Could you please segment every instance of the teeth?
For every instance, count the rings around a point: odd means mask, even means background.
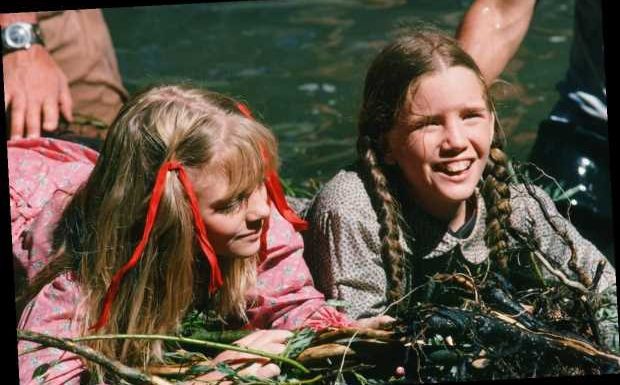
[[[450,172],[451,173],[455,173],[464,171],[469,168],[472,162],[471,160],[464,160],[462,161],[453,162],[447,163],[442,163],[439,168],[444,171]]]

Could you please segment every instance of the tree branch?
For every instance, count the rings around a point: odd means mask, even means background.
[[[183,343],[212,348],[220,350],[228,350],[246,353],[269,358],[274,361],[286,363],[298,369],[307,374],[311,372],[306,367],[296,361],[284,356],[274,354],[263,351],[238,346],[189,338],[163,335],[141,335],[119,334],[115,334],[113,335],[94,335],[75,338],[71,340],[77,342],[93,340],[110,339],[132,339],[155,340],[169,341]]]
[[[171,383],[159,377],[146,374],[137,369],[125,365],[117,361],[110,359],[99,352],[89,347],[78,344],[73,341],[31,331],[17,329],[17,338],[20,340],[25,340],[56,348],[74,353],[100,365],[111,372],[123,379],[133,383],[148,385],[172,385]]]

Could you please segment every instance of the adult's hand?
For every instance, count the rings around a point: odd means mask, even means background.
[[[69,90],[67,78],[43,46],[36,44],[29,49],[12,52],[3,56],[5,104],[5,110],[10,117],[9,127],[11,139],[22,137],[39,137],[42,129],[48,131],[57,130],[60,113],[68,122],[72,121],[72,101]]]
[[[214,358],[213,363],[225,363],[235,369],[249,363],[247,367],[237,373],[242,376],[248,376],[252,375],[261,378],[269,378],[274,377],[280,374],[280,367],[265,357],[234,351],[224,351]],[[286,349],[286,340],[293,335],[290,331],[282,330],[259,330],[235,342],[234,344],[251,349],[259,350],[275,354],[280,354]],[[195,384],[199,384],[205,381],[213,382],[221,380],[226,376],[222,373],[217,371],[213,371],[193,379]]]

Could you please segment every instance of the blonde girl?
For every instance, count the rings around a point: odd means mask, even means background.
[[[316,328],[349,324],[344,316],[326,305],[323,296],[316,290],[302,256],[303,242],[299,233],[306,225],[287,205],[278,182],[276,142],[270,131],[252,117],[245,106],[226,96],[188,86],[164,85],[150,88],[136,95],[125,105],[112,125],[91,174],[67,204],[51,201],[60,218],[35,221],[31,229],[37,245],[45,245],[51,228],[55,228],[50,249],[40,246],[29,253],[35,259],[49,263],[33,280],[24,301],[30,300],[21,317],[18,327],[65,338],[97,333],[171,334],[176,332],[182,318],[190,309],[213,310],[231,327],[294,329],[306,326]],[[75,355],[49,347],[19,355],[20,383],[77,384],[82,380],[116,382],[111,374]],[[113,359],[140,368],[162,360],[162,343],[136,340],[99,340],[90,346]],[[246,346],[281,353],[290,331],[263,329],[238,342]],[[245,373],[268,377],[279,373],[278,366],[263,362],[254,363]],[[34,369],[45,363],[52,365],[42,376],[33,378]],[[19,352],[32,349],[33,343],[19,342]],[[235,353],[225,352],[227,359],[236,359]],[[222,377],[211,373],[201,380]]]

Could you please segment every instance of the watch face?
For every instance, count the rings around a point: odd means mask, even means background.
[[[9,47],[16,48],[21,48],[26,47],[30,45],[32,41],[31,30],[19,24],[9,25],[5,31],[6,35],[6,42]]]

